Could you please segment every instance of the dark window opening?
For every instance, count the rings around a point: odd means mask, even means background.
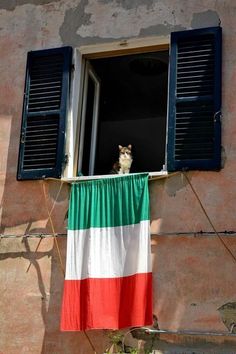
[[[94,101],[94,97],[95,91],[94,84],[91,78],[89,76],[88,78],[88,82],[87,101],[87,105],[85,119],[85,124],[84,141],[84,145],[83,147],[84,151],[83,153],[85,158],[83,158],[82,165],[82,170],[84,175],[89,175],[89,158],[91,150],[92,127],[93,117]]]
[[[101,88],[98,123],[94,174],[109,174],[113,164],[118,158],[118,145],[126,146],[132,143],[133,157],[133,161],[131,172],[160,171],[165,163],[166,134],[167,97],[168,75],[168,63],[169,59],[167,50],[160,52],[140,54],[109,58],[90,60],[90,62],[101,83]],[[86,161],[88,162],[91,157],[89,153],[89,149],[84,149],[82,161],[82,174],[87,175]],[[92,139],[85,133],[85,137],[84,144],[90,144],[90,141],[86,143],[86,140]],[[89,106],[85,109],[90,110]]]

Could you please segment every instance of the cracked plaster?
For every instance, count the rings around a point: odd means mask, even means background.
[[[118,0],[114,1],[100,0],[96,2],[87,0],[81,0],[76,7],[68,9],[65,13],[64,20],[60,28],[59,32],[62,42],[66,45],[78,46],[79,45],[99,43],[104,43],[116,39],[121,39],[134,38],[140,36],[160,35],[160,36],[169,34],[172,31],[184,30],[186,28],[186,23],[178,23],[177,19],[179,19],[183,11],[180,9],[175,10],[164,4],[163,1],[150,1],[152,0],[141,1],[137,0],[133,2],[131,7],[131,2]]]
[[[58,2],[62,1],[60,0],[0,0],[0,9],[4,9],[8,11],[12,11],[15,10],[16,7],[21,6],[27,4],[32,4],[37,6],[39,5],[43,5]]]

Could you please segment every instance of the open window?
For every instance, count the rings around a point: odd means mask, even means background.
[[[20,149],[18,167],[18,179],[42,178],[51,176],[59,177],[67,160],[65,156],[64,141],[73,140],[73,149],[68,153],[69,165],[74,167],[77,175],[98,175],[109,174],[113,164],[118,159],[118,145],[132,144],[134,159],[131,172],[144,172],[172,171],[185,169],[200,170],[217,170],[221,167],[221,27],[199,29],[171,33],[170,47],[154,45],[136,47],[134,51],[123,49],[120,54],[117,50],[104,53],[104,45],[100,55],[83,55],[75,71],[84,77],[83,86],[76,87],[75,81],[81,81],[74,75],[72,98],[73,124],[67,126],[67,136],[65,133],[71,72],[71,48],[62,48],[32,52],[28,54]],[[76,127],[70,135],[69,126]],[[82,107],[78,114],[78,105]]]
[[[156,171],[162,170],[165,160],[166,124],[167,104],[168,68],[169,56],[168,51],[160,51],[151,53],[128,55],[91,60],[87,60],[84,87],[84,93],[88,97],[83,99],[83,105],[79,149],[84,151],[83,155],[79,153],[78,172],[84,175],[91,174],[100,175],[109,174],[113,164],[118,158],[118,145],[127,146],[131,143],[134,157],[131,172]],[[100,80],[101,86],[100,104],[98,109],[99,82]],[[86,133],[84,135],[84,126],[86,126]],[[91,73],[91,64],[94,69]]]
[[[108,174],[113,164],[118,158],[118,145],[125,145],[132,144],[134,157],[131,172],[149,172],[172,171],[184,169],[215,170],[220,169],[221,163],[221,27],[171,33],[170,51],[157,49],[149,52],[142,53],[142,47],[139,54],[122,53],[122,56],[115,56],[86,60],[86,62],[91,64],[100,80],[101,86],[100,105],[97,119],[95,155],[92,156],[94,169],[91,174],[99,175]],[[79,162],[79,172],[87,176],[87,171],[82,168]],[[91,158],[89,153],[83,156],[88,162]],[[89,101],[84,100],[83,104],[88,105]],[[84,144],[84,140],[80,138],[80,144]]]

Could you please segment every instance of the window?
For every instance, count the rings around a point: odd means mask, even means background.
[[[87,139],[83,139],[84,129],[79,140],[80,146],[84,146],[83,154],[79,153],[79,166],[78,171],[84,175],[101,175],[108,174],[118,157],[118,145],[127,146],[131,143],[134,157],[131,172],[152,171],[161,171],[165,162],[165,148],[167,101],[168,71],[168,64],[169,58],[168,51],[159,51],[159,52],[128,55],[99,59],[87,60],[86,75],[88,66],[90,72],[91,68],[98,78],[101,89],[96,93],[94,89],[96,81],[85,79],[85,83],[91,83],[84,88],[84,93],[88,90],[87,99],[83,99],[83,112],[88,112],[82,115],[82,126],[87,125],[86,135]],[[100,102],[99,112],[92,112],[98,107],[93,103],[94,98]],[[90,168],[86,165],[90,162]],[[96,96],[100,94],[100,99]]]
[[[108,174],[117,155],[118,144],[124,145],[133,144],[134,160],[131,172],[158,171],[165,169],[172,171],[184,169],[215,170],[220,169],[221,131],[220,113],[221,107],[221,27],[215,27],[188,31],[176,32],[171,34],[170,50],[165,46],[145,48],[136,49],[134,54],[129,51],[107,53],[98,57],[91,55],[84,58],[84,72],[80,61],[80,73],[83,73],[83,90],[75,90],[75,74],[73,92],[82,103],[79,123],[76,128],[78,143],[71,144],[74,158],[73,165],[76,165],[77,173],[85,175]],[[18,169],[18,179],[41,178],[51,176],[60,177],[64,160],[63,148],[65,133],[66,114],[68,106],[71,49],[67,47],[59,49],[29,53],[28,58],[25,95]]]

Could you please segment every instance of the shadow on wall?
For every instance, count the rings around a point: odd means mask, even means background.
[[[41,183],[45,183],[48,206],[50,210],[55,200],[60,184],[58,181],[16,181],[18,158],[19,144],[21,127],[22,91],[19,90],[18,96],[14,98],[14,102],[8,106],[4,105],[0,106],[1,111],[10,113],[8,114],[0,114],[1,123],[0,144],[1,151],[0,164],[0,194],[1,202],[0,206],[1,214],[1,227],[0,232],[4,233],[23,234],[27,231],[29,233],[51,232],[46,209],[44,195]],[[68,205],[68,190],[67,185],[63,185],[62,189],[58,198],[53,214],[56,231],[61,233],[65,231],[65,226],[64,219]]]
[[[68,186],[64,184],[58,197],[57,196],[60,186],[60,182],[46,181],[16,181],[16,175],[7,170],[1,206],[2,213],[1,222],[1,233],[6,234],[20,234],[18,235],[37,233],[50,233],[52,232],[50,224],[48,220],[47,206],[50,211],[55,203],[52,215],[53,216],[55,229],[57,233],[66,233],[65,217],[68,207]],[[47,208],[45,202],[45,198],[43,190],[43,183],[45,186]]]
[[[42,345],[41,353],[45,354],[52,353],[67,353],[71,353],[76,352],[78,347],[83,347],[83,333],[76,333],[71,332],[65,333],[60,332],[60,318],[63,289],[64,276],[59,259],[57,250],[54,241],[54,245],[52,251],[51,268],[51,272],[49,296],[45,296],[42,301],[42,317],[44,322],[45,330]],[[66,239],[58,238],[58,243],[61,253],[63,260],[63,266],[64,268],[65,261]],[[86,344],[85,346],[84,353],[86,353]],[[45,307],[47,307],[47,311],[45,311]],[[89,353],[88,347],[87,352]]]
[[[42,308],[42,314],[45,326],[45,332],[43,340],[42,349],[41,354],[70,354],[74,353],[87,354],[92,354],[94,353],[88,341],[83,332],[60,332],[60,320],[64,278],[63,272],[61,268],[57,250],[54,243],[52,254],[51,268],[50,295],[48,300],[46,297],[44,301],[48,301],[47,307],[47,311],[43,313],[43,305]],[[98,353],[102,353],[106,347],[107,339],[105,331],[95,331],[89,332],[89,336]],[[58,241],[59,249],[61,250],[63,262],[63,267],[65,263],[66,241],[64,238],[59,238]]]
[[[78,346],[85,349],[80,353],[89,353],[88,344],[82,333],[60,333],[60,311],[64,277],[60,267],[57,249],[52,239],[26,239],[5,239],[1,246],[1,267],[6,270],[4,289],[8,288],[8,278],[12,278],[18,267],[17,273],[22,272],[17,277],[17,282],[13,281],[10,288],[11,294],[17,294],[18,299],[14,305],[14,315],[9,313],[3,308],[3,315],[6,320],[3,325],[10,328],[19,320],[14,321],[14,316],[21,318],[23,313],[22,325],[24,329],[24,335],[21,335],[21,330],[18,326],[1,336],[1,347],[4,342],[6,346],[12,345],[8,336],[14,334],[15,338],[26,345],[31,345],[37,351],[42,346],[42,353],[70,353],[77,352]],[[0,137],[1,152],[4,156],[0,160],[1,175],[0,186],[1,234],[9,235],[48,234],[52,233],[47,211],[43,189],[44,182],[46,193],[46,201],[49,211],[55,205],[52,214],[52,218],[56,233],[66,233],[66,227],[65,217],[68,207],[68,187],[65,183],[61,189],[59,197],[60,182],[54,181],[16,181],[21,118],[21,112],[18,110],[4,120],[1,115],[2,129],[6,128]],[[65,262],[66,238],[57,239]],[[41,315],[38,311],[37,300],[41,296]],[[27,317],[25,311],[29,313],[30,308],[33,316]],[[30,267],[27,274],[24,267],[29,265],[30,260]],[[26,343],[25,336],[29,336],[34,332],[32,336]],[[41,251],[50,243],[50,248],[46,251]],[[45,334],[42,345],[41,336],[43,330]],[[5,295],[3,301],[8,301],[9,297]],[[14,350],[16,344],[8,350]],[[10,262],[14,258],[14,265]],[[44,325],[41,327],[41,318]],[[35,300],[30,299],[35,295]],[[16,284],[21,285],[18,289]]]

